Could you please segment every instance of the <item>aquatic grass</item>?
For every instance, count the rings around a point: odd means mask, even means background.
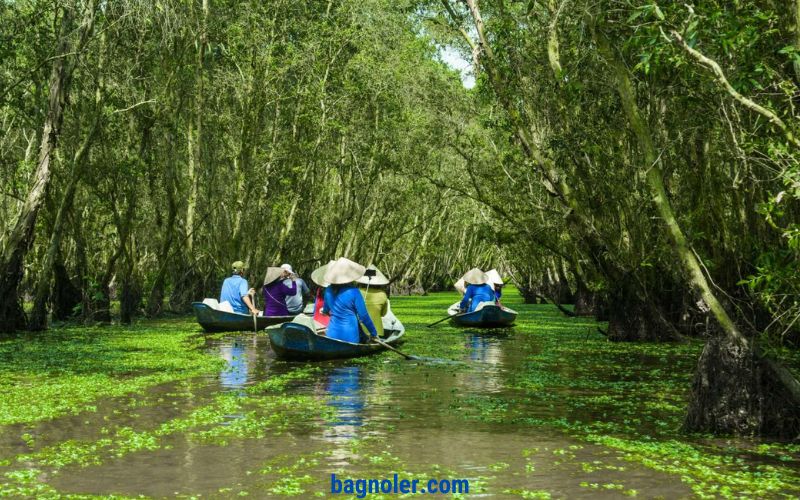
[[[448,408],[465,419],[515,426],[558,428],[571,436],[622,453],[623,458],[660,472],[677,475],[698,497],[770,496],[781,495],[794,496],[800,492],[800,473],[790,465],[797,462],[798,449],[786,444],[769,444],[751,452],[778,459],[788,466],[753,464],[732,457],[744,451],[740,448],[722,449],[693,442],[694,437],[682,435],[679,429],[685,411],[691,377],[702,343],[695,341],[681,344],[608,342],[596,330],[599,324],[590,319],[565,317],[551,306],[513,304],[525,320],[516,324],[510,335],[529,336],[530,341],[517,362],[504,364],[502,373],[508,390],[501,394],[469,394],[455,398]],[[588,488],[612,489],[629,496],[637,495],[636,489],[618,488],[617,483],[589,483]],[[519,496],[540,494],[514,491]],[[452,328],[444,327],[441,331],[450,332]]]
[[[221,488],[211,498],[282,496],[324,496],[323,458],[335,450],[348,453],[358,477],[383,477],[389,470],[411,478],[471,476],[471,489],[526,498],[548,498],[552,491],[504,488],[502,478],[516,475],[533,477],[552,466],[574,468],[591,479],[576,478],[573,488],[621,495],[641,495],[636,484],[627,482],[633,468],[642,467],[680,479],[698,497],[796,496],[800,489],[798,467],[799,445],[740,440],[724,441],[679,433],[692,371],[702,344],[619,344],[607,342],[596,330],[598,323],[586,318],[567,318],[549,305],[524,305],[510,292],[505,301],[520,312],[519,323],[509,330],[481,332],[459,329],[445,323],[426,329],[457,298],[447,293],[422,297],[394,297],[391,305],[408,330],[402,350],[455,363],[408,362],[391,353],[342,362],[305,364],[268,361],[270,377],[231,392],[213,393],[214,382],[190,375],[216,373],[224,364],[202,349],[211,336],[193,336],[197,328],[189,318],[145,323],[132,328],[68,329],[30,347],[31,369],[26,368],[24,355],[10,352],[25,338],[0,341],[0,360],[11,355],[12,365],[0,367],[0,387],[28,393],[26,397],[61,397],[59,386],[79,385],[81,394],[66,393],[59,404],[17,413],[17,420],[31,422],[90,409],[107,395],[119,395],[95,439],[48,442],[35,432],[19,438],[33,450],[3,460],[0,495],[52,498],[89,498],[93,496],[60,494],[38,478],[60,474],[66,467],[93,467],[127,455],[165,449],[182,439],[213,446],[228,446],[235,440],[257,440],[288,431],[297,436],[315,433],[338,418],[322,382],[333,366],[361,366],[364,408],[389,407],[386,419],[366,420],[362,428],[365,437],[335,444],[319,441],[320,454],[284,457],[248,474],[248,480]],[[442,421],[495,432],[521,433],[517,458],[483,464],[490,478],[428,464],[410,466],[394,452],[386,434],[405,427],[410,420],[427,418],[431,414]],[[147,405],[190,406],[167,420],[153,422],[117,421],[117,417]],[[584,445],[541,447],[528,440],[536,428],[558,431]],[[146,396],[154,376],[163,376],[177,386],[156,396]],[[502,353],[496,360],[470,356],[483,345]],[[101,386],[133,382],[121,395]],[[94,364],[60,359],[96,355],[100,361]],[[406,376],[413,376],[420,389],[401,386]],[[629,466],[604,461],[603,454],[629,462]],[[61,355],[56,345],[63,340],[66,347]],[[227,341],[228,335],[218,335],[215,341]]]
[[[185,319],[127,326],[91,327],[69,327],[34,336],[25,335],[0,341],[0,390],[4,395],[3,404],[0,408],[0,425],[35,422],[96,409],[95,402],[101,398],[116,397],[138,392],[156,385],[212,373],[222,366],[221,361],[205,354],[198,349],[204,344],[204,339],[193,334],[197,327]]]

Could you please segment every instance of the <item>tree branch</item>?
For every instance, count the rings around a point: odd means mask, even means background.
[[[749,99],[741,94],[731,85],[719,64],[715,61],[709,58],[696,49],[689,46],[681,35],[676,31],[672,29],[671,33],[674,38],[675,43],[681,47],[694,59],[713,73],[716,79],[731,96],[742,105],[766,118],[783,132],[789,142],[796,147],[800,147],[800,143],[786,123],[773,112]]]

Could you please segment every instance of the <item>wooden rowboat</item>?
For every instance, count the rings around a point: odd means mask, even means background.
[[[517,312],[507,307],[486,303],[480,305],[475,311],[466,313],[459,313],[459,303],[455,303],[448,309],[448,313],[451,317],[451,321],[458,326],[482,328],[488,328],[507,327],[513,324],[517,316]]]
[[[193,302],[192,305],[198,322],[206,332],[247,331],[254,331],[254,326],[253,315],[250,315],[223,311],[213,308],[202,302]],[[268,317],[258,316],[256,319],[255,329],[262,330],[268,326],[290,321],[292,320],[294,316],[286,316]]]
[[[364,344],[348,342],[329,338],[319,334],[305,324],[294,322],[288,322],[277,327],[267,328],[272,349],[280,359],[301,361],[306,360],[326,360],[358,357],[373,354],[385,350],[382,345],[375,343]],[[383,342],[393,346],[399,343],[405,332],[403,328],[399,330],[385,330],[386,337]]]

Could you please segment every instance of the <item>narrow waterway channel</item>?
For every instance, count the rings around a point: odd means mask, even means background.
[[[509,303],[521,313],[517,326],[504,330],[461,330],[446,324],[425,328],[454,296],[440,293],[429,297],[396,298],[392,307],[407,327],[405,351],[427,357],[425,361],[407,361],[391,353],[355,360],[319,363],[292,363],[275,360],[265,335],[244,334],[205,336],[203,350],[220,360],[218,370],[203,376],[158,385],[130,396],[100,400],[94,410],[35,424],[4,426],[0,438],[0,457],[6,479],[5,494],[39,496],[84,495],[226,498],[244,494],[255,498],[331,496],[331,473],[343,479],[391,479],[394,474],[407,479],[469,479],[469,498],[616,498],[629,495],[645,498],[690,498],[699,495],[792,495],[800,491],[797,448],[790,445],[690,438],[677,433],[698,345],[623,345],[606,343],[591,319],[565,318],[549,306],[525,306],[515,297]]]

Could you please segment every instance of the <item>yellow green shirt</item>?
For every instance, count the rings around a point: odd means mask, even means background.
[[[361,293],[364,298],[369,315],[374,324],[379,336],[382,336],[384,332],[382,318],[388,311],[388,296],[383,288],[370,287],[368,291],[364,288],[360,288]],[[364,329],[362,324],[362,329],[368,334]]]

